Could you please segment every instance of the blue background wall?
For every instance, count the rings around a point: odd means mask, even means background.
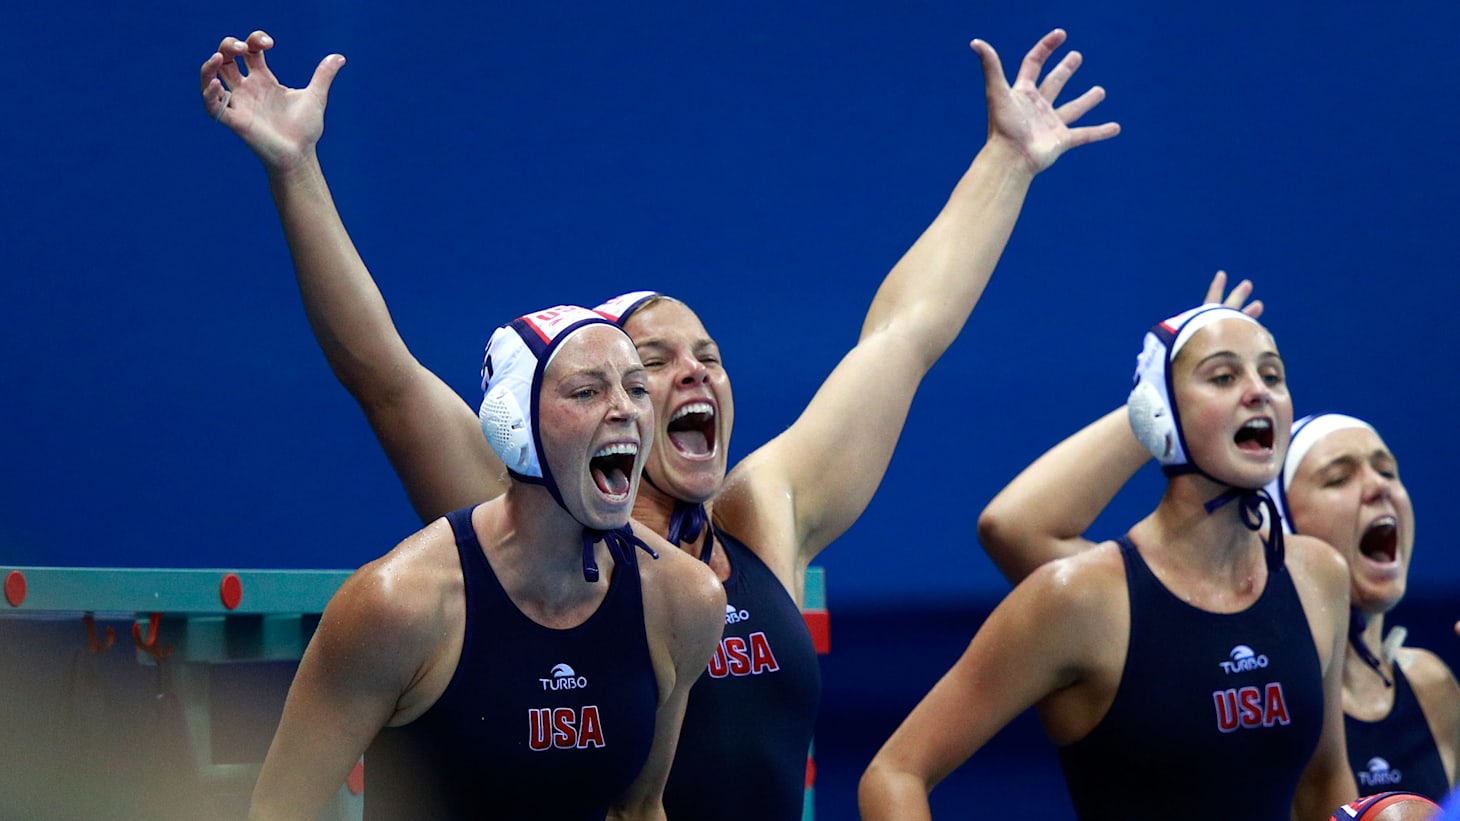
[[[343,215],[417,356],[473,401],[481,347],[494,325],[528,309],[648,287],[681,296],[720,340],[739,399],[733,452],[740,457],[790,423],[854,337],[878,281],[935,213],[983,140],[982,76],[968,39],[993,42],[1011,71],[1038,35],[1059,24],[1087,59],[1070,90],[1104,84],[1110,97],[1089,120],[1122,123],[1117,140],[1076,150],[1039,179],[999,270],[963,335],[926,380],[884,485],[861,522],[825,555],[834,615],[932,606],[977,611],[1008,589],[975,541],[976,513],[1019,469],[1068,432],[1122,401],[1143,328],[1195,300],[1216,268],[1255,279],[1289,367],[1298,412],[1339,409],[1373,419],[1397,454],[1420,517],[1411,596],[1440,603],[1433,620],[1457,618],[1459,507],[1454,502],[1457,325],[1453,189],[1460,180],[1453,32],[1460,15],[1450,3],[1215,4],[1027,2],[750,2],[689,4],[281,3],[139,11],[135,4],[83,3],[64,16],[29,4],[4,10],[3,222],[0,339],[4,352],[0,563],[58,565],[352,567],[380,554],[418,525],[355,404],[334,381],[308,333],[262,170],[244,145],[202,113],[196,70],[223,36],[265,27],[279,42],[270,64],[286,84],[303,85],[320,57],[337,50],[349,59],[332,92],[321,153]],[[1160,476],[1147,470],[1096,527],[1109,536],[1153,506]]]

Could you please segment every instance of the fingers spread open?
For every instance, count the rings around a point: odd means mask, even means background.
[[[1071,148],[1112,138],[1120,134],[1120,127],[1118,123],[1109,122],[1099,125],[1069,129],[1067,147]]]
[[[202,94],[206,112],[217,122],[221,121],[228,104],[232,92],[224,88],[220,80],[215,76],[203,85]]]
[[[249,73],[262,73],[272,79],[272,75],[268,68],[264,53],[273,46],[274,42],[268,34],[262,31],[257,30],[250,34],[245,44],[246,48],[242,56]]]
[[[223,58],[218,72],[224,84],[230,88],[237,88],[243,78],[236,59],[247,50],[247,45],[233,37],[226,37],[220,45],[218,52]]]
[[[1044,64],[1050,56],[1065,40],[1067,36],[1065,31],[1061,29],[1055,29],[1041,39],[1028,53],[1021,64],[1016,80],[1015,85],[1022,83],[1030,87],[1035,87]]]
[[[1077,51],[1071,51],[1051,70],[1040,85],[1039,89],[1042,96],[1051,103],[1056,100],[1070,78],[1082,63],[1082,55]]]
[[[214,83],[222,83],[218,78],[219,70],[223,62],[222,54],[214,53],[202,65],[200,69],[200,89],[205,99],[209,96],[209,86]]]
[[[1250,280],[1244,279],[1235,286],[1223,302],[1226,307],[1240,309],[1252,293],[1253,285]]]
[[[1105,99],[1105,92],[1102,86],[1094,86],[1075,99],[1058,107],[1056,111],[1061,120],[1068,125],[1078,120]]]
[[[247,37],[247,44],[250,50],[262,51],[267,50],[275,44],[272,37],[262,30],[256,30]]]
[[[1214,275],[1206,294],[1203,304],[1213,304],[1222,302],[1226,284],[1227,275],[1224,270],[1218,270]]]

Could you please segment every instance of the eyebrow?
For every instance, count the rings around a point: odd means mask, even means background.
[[[1214,360],[1223,359],[1239,359],[1243,358],[1236,352],[1229,350],[1221,350],[1212,353],[1197,362],[1193,367],[1199,368]],[[1269,349],[1261,352],[1257,355],[1256,359],[1261,362],[1271,360],[1282,361],[1281,356],[1276,350]]]
[[[674,347],[670,343],[661,337],[653,337],[644,340],[634,342],[636,349],[652,348],[657,349],[666,349]],[[690,349],[698,352],[708,348],[718,348],[718,344],[710,337],[702,337],[690,343]]]
[[[1384,448],[1377,448],[1365,454],[1342,453],[1321,464],[1318,468],[1318,472],[1322,472],[1334,466],[1371,462],[1377,460],[1387,461],[1397,467],[1397,460],[1391,452]]]
[[[602,382],[615,382],[613,371],[607,366],[603,364],[596,364],[582,367],[563,374],[559,378],[559,383],[587,377],[596,379]],[[625,378],[642,374],[647,370],[640,364],[624,370],[619,378]]]

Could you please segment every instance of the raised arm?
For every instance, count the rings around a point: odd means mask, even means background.
[[[751,476],[762,499],[789,499],[797,558],[807,562],[859,517],[882,479],[920,381],[961,330],[990,277],[1010,235],[1033,177],[1071,148],[1117,135],[1116,123],[1072,129],[1071,125],[1105,97],[1099,86],[1056,108],[1054,101],[1081,62],[1078,52],[1068,53],[1041,81],[1039,75],[1050,56],[1066,39],[1062,30],[1046,35],[1024,58],[1013,86],[1008,84],[997,54],[986,42],[975,40],[971,46],[981,59],[985,78],[989,128],[986,143],[954,189],[940,213],[884,279],[868,311],[858,343],[831,374],[798,420],[782,435],[750,456],[735,472]],[[739,477],[732,476],[728,492],[736,493]]]
[[[242,41],[228,37],[202,67],[201,80],[205,110],[243,139],[265,167],[292,257],[305,311],[316,338],[335,375],[361,406],[423,522],[430,522],[449,511],[499,495],[505,488],[504,469],[482,436],[475,411],[459,395],[416,360],[398,334],[382,296],[350,238],[333,201],[315,149],[323,130],[328,91],[345,58],[337,54],[324,58],[305,89],[283,87],[269,69],[264,55],[275,43],[267,34],[258,30]]]
[[[1083,536],[1097,517],[1150,456],[1131,431],[1125,406],[1120,406],[1058,444],[1025,469],[991,501],[978,518],[978,534],[983,547],[1006,578],[1016,584],[1042,564],[1086,550],[1096,544]]]
[[[1121,405],[1054,447],[1025,469],[990,502],[979,517],[978,530],[983,547],[1006,578],[1016,584],[1036,568],[1049,561],[1078,553],[1095,544],[1083,535],[1120,490],[1151,457],[1130,429],[1126,408]],[[1251,281],[1243,280],[1224,298],[1227,274],[1219,270],[1210,283],[1205,301],[1241,309],[1256,318],[1264,309],[1261,301],[1246,302],[1252,291]]]

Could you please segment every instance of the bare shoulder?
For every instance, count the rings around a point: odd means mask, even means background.
[[[320,630],[344,628],[349,631],[367,631],[373,640],[369,643],[381,651],[417,655],[437,641],[450,618],[453,604],[461,601],[463,585],[459,561],[450,528],[444,519],[432,523],[404,540],[388,553],[358,569],[343,583],[327,607]]]
[[[1438,655],[1426,649],[1414,647],[1401,647],[1396,655],[1396,660],[1413,688],[1421,697],[1427,692],[1444,698],[1443,704],[1455,714],[1460,715],[1460,685],[1451,669]]]
[[[1088,550],[1043,564],[1015,588],[1023,591],[1020,596],[1032,599],[1038,612],[1044,616],[1068,621],[1075,620],[1094,625],[1091,620],[1105,620],[1115,613],[1128,611],[1127,585],[1124,560],[1116,543],[1107,541]]]
[[[1323,593],[1330,594],[1336,590],[1347,590],[1350,576],[1347,563],[1338,551],[1322,540],[1304,535],[1290,534],[1285,537],[1285,561],[1292,568],[1295,581],[1301,587],[1306,584]]]
[[[795,505],[788,473],[777,466],[774,451],[765,446],[749,455],[730,470],[722,487],[714,502],[713,512],[718,524],[757,551],[763,560],[767,559],[764,550],[780,545],[786,555],[794,555],[798,539],[795,529]]]
[[[1064,692],[1044,704],[1050,715],[1065,715],[1055,723],[1067,730],[1074,725],[1088,730],[1092,723],[1071,716],[1088,716],[1093,700],[1100,703],[1114,688],[1124,665],[1130,626],[1130,606],[1123,558],[1116,543],[1107,542],[1075,555],[1045,563],[1023,580],[996,609],[979,633],[991,627],[990,640],[996,645],[1017,645],[1017,654],[1046,670],[1041,698]]]
[[[701,623],[708,619],[717,629],[723,624],[725,595],[722,585],[711,568],[703,562],[672,545],[648,528],[633,522],[634,533],[657,552],[659,559],[653,559],[641,553],[639,564],[646,605],[656,610],[662,609],[671,624],[685,625]]]

